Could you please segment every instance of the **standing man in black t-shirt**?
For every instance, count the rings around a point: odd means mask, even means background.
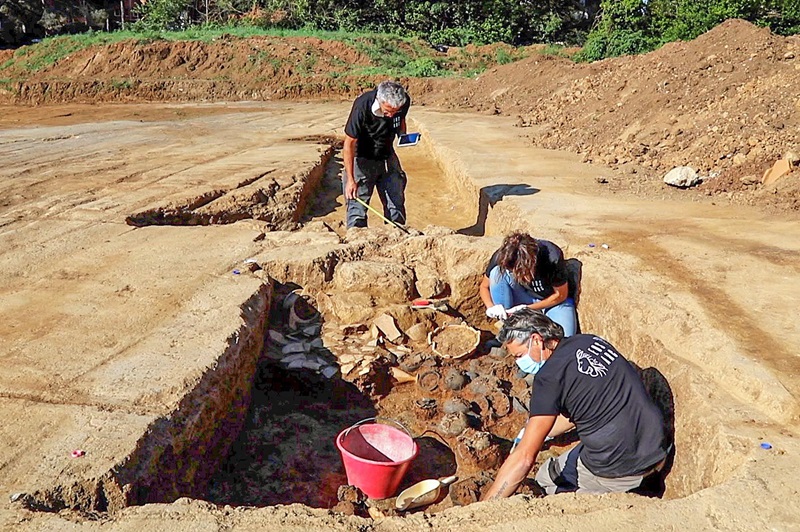
[[[383,81],[373,90],[363,94],[355,100],[345,127],[343,188],[347,206],[346,227],[367,227],[367,209],[354,199],[358,198],[368,204],[374,188],[378,190],[378,195],[383,205],[384,216],[393,222],[402,225],[406,224],[405,196],[406,178],[394,149],[393,141],[395,137],[406,133],[406,117],[412,101],[402,86],[394,81]]]
[[[536,481],[549,494],[564,492],[594,493],[623,492],[637,488],[645,476],[660,469],[665,461],[667,445],[661,413],[651,400],[633,366],[606,340],[593,335],[581,334],[564,339],[562,327],[544,315],[532,309],[522,309],[507,318],[498,338],[515,357],[530,357],[535,362],[544,362],[534,379],[529,418],[521,441],[502,466],[484,499],[511,496],[531,470],[546,437],[555,437],[575,427],[581,444],[557,458],[549,458],[537,472]]]

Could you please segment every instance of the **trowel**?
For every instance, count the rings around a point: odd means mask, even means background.
[[[399,494],[396,500],[396,508],[402,511],[429,505],[437,501],[441,493],[441,489],[457,480],[457,476],[452,476],[441,479],[430,479],[419,482],[408,488]]]

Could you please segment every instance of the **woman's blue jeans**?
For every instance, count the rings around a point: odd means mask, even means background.
[[[502,270],[499,266],[495,266],[490,272],[489,279],[489,289],[494,304],[502,304],[506,309],[523,304],[528,305],[541,300],[531,295],[516,281],[510,272]],[[541,310],[552,320],[563,327],[565,338],[576,334],[577,321],[576,311],[574,300],[570,297],[560,304]]]

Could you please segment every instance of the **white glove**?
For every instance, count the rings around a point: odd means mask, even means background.
[[[507,310],[507,314],[512,314],[516,312],[525,308],[528,308],[528,305],[521,304],[513,307]]]
[[[508,316],[506,311],[502,304],[497,304],[488,308],[486,312],[487,317],[494,319],[503,320],[507,319]]]

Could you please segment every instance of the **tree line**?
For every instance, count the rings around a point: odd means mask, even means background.
[[[50,33],[60,33],[58,21],[64,22],[63,27],[74,31],[76,12],[85,14],[77,19],[86,29],[117,29],[130,17],[136,20],[133,27],[141,31],[181,30],[194,25],[251,25],[265,28],[321,30],[371,31],[423,38],[433,45],[457,46],[503,42],[515,45],[553,43],[584,46],[578,57],[587,60],[650,51],[667,42],[691,39],[729,18],[742,18],[784,35],[800,33],[800,0],[462,0],[458,1],[406,0],[114,0],[0,0],[0,41],[11,27],[19,37],[20,25],[14,26],[14,16],[25,13],[27,18],[22,30],[35,34],[44,28]]]

